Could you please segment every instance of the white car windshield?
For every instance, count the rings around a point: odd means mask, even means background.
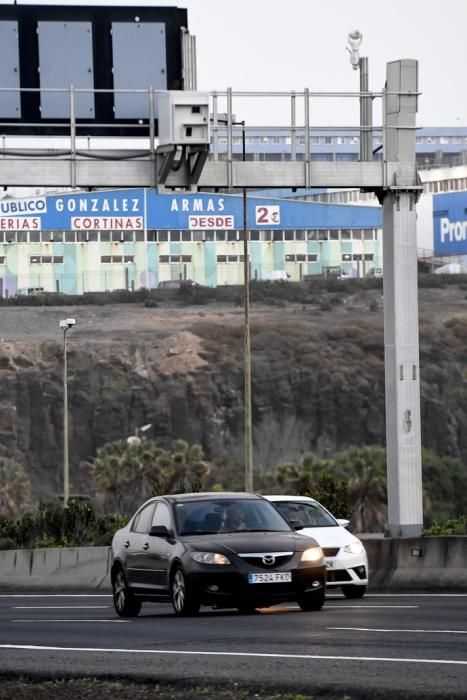
[[[281,513],[290,521],[300,521],[305,528],[312,527],[328,527],[339,526],[335,518],[318,503],[306,502],[278,501],[273,503]]]

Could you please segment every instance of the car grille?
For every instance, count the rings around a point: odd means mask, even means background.
[[[274,555],[274,563],[267,563],[263,562],[263,557],[268,556],[268,553],[251,555],[247,554],[242,554],[240,555],[243,561],[258,568],[267,570],[271,570],[284,565],[292,559],[293,553],[286,552],[288,553]]]
[[[339,548],[322,548],[325,557],[332,557],[337,556],[338,552],[339,552]]]

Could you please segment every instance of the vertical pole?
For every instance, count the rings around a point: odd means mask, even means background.
[[[415,156],[415,137],[418,81],[418,66],[416,61],[407,59],[388,63],[384,111],[385,151],[385,168],[394,165],[395,169],[380,196],[383,207],[384,311],[387,464],[388,478],[388,520],[389,534],[395,537],[420,535],[423,523],[420,406],[418,309],[416,227],[417,174]]]
[[[76,128],[75,105],[75,95],[74,86],[70,84],[70,139],[71,161],[70,160],[71,168],[70,176],[72,189],[76,189]]]
[[[372,98],[360,94],[360,160],[363,161],[370,161],[373,159],[372,150],[372,133],[369,131],[372,124]],[[368,57],[362,57],[359,61],[360,83],[360,93],[368,93],[369,89]]]
[[[68,439],[68,398],[67,375],[67,354],[66,327],[63,330],[63,393],[64,397],[63,414],[63,504],[66,508],[69,498],[69,462]]]
[[[243,215],[243,242],[244,264],[243,268],[244,276],[244,388],[245,452],[245,491],[249,492],[253,492],[252,416],[251,389],[251,357],[250,334],[249,309],[249,279],[250,275],[249,266],[247,190],[244,186],[242,191]],[[246,161],[246,146],[245,123],[246,122],[242,121],[242,160]]]

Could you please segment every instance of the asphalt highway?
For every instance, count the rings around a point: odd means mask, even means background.
[[[203,608],[197,618],[177,619],[169,605],[145,604],[138,619],[122,620],[115,615],[110,595],[9,595],[0,595],[0,672],[55,678],[73,676],[114,676],[157,681],[186,680],[193,683],[227,683],[311,693],[323,691],[375,693],[375,697],[467,698],[467,595],[370,594],[358,601],[347,600],[337,593],[329,596],[321,612],[304,613],[291,603],[249,615]]]

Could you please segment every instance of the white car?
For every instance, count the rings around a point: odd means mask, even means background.
[[[317,501],[311,498],[303,496],[271,495],[265,497],[295,526],[300,523],[304,526],[298,532],[312,537],[319,543],[324,552],[327,570],[327,589],[332,589],[340,587],[346,598],[361,598],[365,593],[368,582],[368,561],[365,549],[361,541],[345,529],[350,521],[342,519],[337,519]]]

